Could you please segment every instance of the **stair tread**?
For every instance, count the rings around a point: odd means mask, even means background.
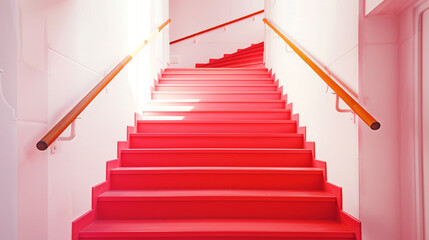
[[[227,56],[220,58],[215,58],[209,59],[209,63],[214,64],[212,63],[217,63],[226,60],[236,59],[245,58],[262,57],[263,57],[263,52],[256,51],[254,52],[250,52],[246,54],[234,56]]]
[[[155,84],[155,86],[170,87],[270,87],[277,86],[277,84],[234,84],[173,84],[157,83],[159,84]]]
[[[163,72],[163,75],[217,75],[215,76],[220,75],[266,75],[270,74],[268,72],[264,72],[260,73],[259,72],[255,73],[245,73],[240,72],[234,73],[225,73],[219,72],[221,73],[203,73],[199,72],[191,73],[179,73]]]
[[[147,107],[143,109],[143,112],[290,112],[290,110],[288,109],[254,109],[232,108],[218,108],[196,109],[192,108],[194,107],[184,106],[156,106],[152,107]]]
[[[210,68],[202,68],[204,67],[198,68],[176,68],[170,67],[172,68],[168,68],[163,72],[168,72],[178,70],[195,71],[197,72],[205,70],[214,70]],[[218,68],[216,69],[220,71],[225,70],[230,70],[237,71],[241,69],[231,68]],[[245,69],[248,70],[269,70],[266,68],[257,67],[259,68],[255,68]]]
[[[140,119],[142,120],[137,120],[138,123],[187,123],[191,124],[198,123],[273,123],[271,124],[278,123],[297,123],[297,121],[295,120],[220,120],[212,119],[214,120],[208,119],[201,119],[193,120],[195,119],[187,120],[188,119],[180,120],[154,120]]]
[[[209,173],[213,174],[226,173],[234,173],[263,174],[267,173],[272,174],[307,174],[311,175],[316,174],[321,174],[323,169],[311,167],[219,167],[215,167],[121,167],[115,168],[111,170],[112,173],[135,174],[146,172],[150,172],[151,174],[158,173]]]
[[[177,152],[244,152],[253,153],[257,152],[272,153],[279,153],[283,152],[294,153],[312,153],[312,149],[304,149],[284,148],[286,149],[280,148],[144,148],[138,149],[140,148],[129,148],[120,150],[124,153],[128,153],[151,152],[170,152],[168,153]]]
[[[274,91],[153,91],[153,93],[175,94],[233,94],[231,93],[236,94],[278,94],[282,93],[278,90]]]
[[[168,137],[172,136],[179,137],[299,137],[303,137],[303,134],[299,133],[130,133],[130,136],[141,136],[150,137],[152,136],[157,137],[161,137],[163,136]]]
[[[238,65],[245,64],[262,63],[263,61],[263,57],[261,56],[262,57],[248,58],[241,58],[229,60],[224,60],[217,62],[209,63],[209,66],[221,66]]]
[[[228,66],[239,68],[241,67],[252,66],[261,64],[262,66],[263,62],[264,61],[259,61],[261,62],[254,62],[250,63],[238,64],[233,63],[225,64]],[[214,69],[217,66],[213,66]]]
[[[112,236],[110,234],[117,236],[137,237],[162,236],[168,237],[181,236],[257,236],[309,237],[355,237],[354,232],[345,224],[338,221],[326,220],[307,220],[273,219],[161,219],[147,219],[143,220],[97,220],[81,231],[80,237],[97,237]]]
[[[225,200],[244,199],[250,200],[252,199],[269,201],[267,200],[279,201],[277,200],[288,201],[336,201],[336,195],[323,191],[304,191],[261,189],[169,189],[167,190],[111,190],[99,195],[99,201],[123,201],[127,200],[132,201],[137,199],[142,200],[146,199],[150,200],[154,200],[154,198],[160,198],[166,200],[189,199],[196,200]]]
[[[236,99],[222,99],[220,100],[214,99],[167,99],[154,99],[150,102],[157,103],[179,102],[188,103],[193,103],[197,102],[206,103],[227,103],[225,102],[240,103],[244,102],[247,103],[257,103],[261,102],[266,103],[279,103],[286,102],[285,100],[269,99],[247,99],[249,100],[243,99],[244,100]]]
[[[264,49],[262,48],[258,48],[254,49],[251,49],[247,51],[243,51],[231,53],[225,54],[224,53],[223,57],[217,59],[226,59],[231,57],[235,57],[244,56],[252,54],[264,54]],[[203,62],[202,64],[204,64]]]
[[[227,58],[218,59],[218,61],[209,63],[210,65],[214,65],[218,64],[220,65],[226,63],[231,63],[247,61],[257,60],[261,60],[263,57],[263,53],[256,53],[254,54],[250,54],[243,56],[238,56]]]
[[[223,81],[234,80],[247,81],[251,81],[270,80],[274,80],[274,78],[273,77],[261,78],[254,78],[250,77],[246,78],[213,78],[203,77],[199,77],[173,78],[174,77],[168,78],[164,78],[160,77],[159,79],[160,81],[165,80],[212,80]],[[208,69],[219,69],[217,68],[205,68]],[[238,69],[240,68],[236,68],[234,69]],[[250,67],[249,69],[251,69]]]

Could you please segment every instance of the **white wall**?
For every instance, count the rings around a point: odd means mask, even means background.
[[[171,67],[195,67],[195,63],[207,63],[210,58],[221,58],[223,54],[235,52],[237,49],[247,47],[251,44],[258,43],[264,41],[263,24],[262,20],[263,14],[230,25],[225,28],[220,28],[204,34],[171,45],[170,51],[173,58],[178,58],[179,64],[171,64]],[[215,26],[249,14],[264,9],[264,4],[263,0],[203,0],[170,0],[170,14],[172,21],[171,25],[170,40],[175,40]]]
[[[316,159],[328,162],[328,181],[329,181],[343,188],[344,209],[355,217],[359,217],[358,139],[358,128],[350,113],[340,113],[335,110],[335,95],[331,94],[331,90],[327,91],[327,86],[299,56],[287,50],[286,45],[273,31],[267,28],[265,32],[265,39],[266,49],[265,56],[267,68],[272,68],[288,96],[288,102],[293,103],[293,113],[299,113],[301,126],[307,126],[307,140],[316,142]],[[358,1],[328,0],[321,1],[315,0],[287,0],[281,1],[265,0],[266,17],[276,26],[326,67],[346,85],[357,94],[358,85]],[[345,104],[341,102],[341,108],[348,108]]]
[[[38,140],[100,80],[139,43],[168,18],[168,1],[149,0],[143,1],[134,0],[120,1],[81,0],[51,1],[40,0],[38,1],[9,1],[17,7],[11,7],[7,1],[1,1],[0,15],[2,28],[11,35],[1,35],[1,47],[0,68],[4,70],[2,77],[2,84],[8,104],[17,110],[17,143],[13,144],[14,134],[12,110],[0,100],[2,134],[1,141],[12,144],[2,144],[1,153],[9,153],[3,147],[11,150],[8,175],[1,173],[1,177],[11,182],[4,190],[11,194],[6,198],[0,197],[0,201],[7,203],[5,212],[0,215],[7,217],[8,225],[2,225],[0,231],[0,239],[15,239],[12,235],[18,233],[17,239],[54,240],[71,238],[71,221],[90,209],[91,201],[91,187],[105,180],[105,162],[116,158],[117,141],[126,140],[126,126],[133,124],[133,113],[139,110],[148,96],[148,87],[161,68],[166,66],[168,61],[168,27],[135,59],[129,64],[89,106],[79,117],[76,124],[77,132],[76,138],[69,142],[56,142],[57,150],[54,155],[48,150],[40,153],[35,146]],[[18,26],[14,35],[13,22]],[[8,131],[3,131],[3,127],[7,127]],[[3,227],[7,227],[8,231],[3,231]],[[68,130],[62,135],[68,135]],[[14,164],[17,168],[14,174]]]
[[[18,127],[17,131],[18,183],[18,239],[48,239],[48,156],[47,152],[38,152],[34,145],[46,130],[48,109],[48,102],[46,48],[46,36],[43,13],[46,6],[46,1],[16,1],[17,7],[17,47],[18,72],[16,80],[17,85],[17,109]]]
[[[133,113],[142,108],[149,95],[149,86],[161,68],[166,66],[168,54],[164,54],[164,49],[168,49],[168,28],[166,28],[133,60],[123,73],[119,74],[99,97],[80,115],[81,119],[77,121],[77,138],[70,142],[58,143],[56,155],[49,155],[49,240],[70,238],[72,221],[91,208],[91,187],[105,180],[105,162],[116,158],[117,142],[126,140],[126,125],[133,125]],[[141,42],[157,27],[168,19],[168,1],[102,1],[83,1],[69,1],[50,9],[48,32],[50,32],[48,55],[49,69],[49,115],[51,124],[66,112],[65,106],[70,106],[101,79],[108,71]],[[74,18],[78,13],[80,18]],[[78,36],[79,41],[73,36]]]

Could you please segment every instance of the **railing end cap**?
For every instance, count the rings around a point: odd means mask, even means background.
[[[43,141],[39,141],[36,145],[37,149],[41,151],[43,151],[47,149],[48,148],[48,144],[47,143]]]
[[[371,127],[372,130],[378,130],[381,126],[382,125],[378,122],[373,122],[370,127]]]

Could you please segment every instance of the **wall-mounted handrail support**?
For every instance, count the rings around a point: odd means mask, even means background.
[[[267,25],[276,33],[297,53],[326,83],[361,119],[373,130],[378,130],[382,125],[370,114],[354,99],[342,88],[324,71],[314,62],[301,50],[291,41],[272,24],[265,18],[263,20],[266,25]]]
[[[61,137],[61,136],[56,139],[51,145],[51,154],[55,154],[57,150],[56,142],[59,141],[70,141],[74,139],[76,135],[76,120],[75,120],[71,123],[70,128],[70,135],[65,137]]]
[[[148,42],[168,24],[172,21],[169,19],[160,26],[143,42],[133,51],[128,55],[95,86],[81,101],[52,128],[36,145],[37,149],[42,151],[47,149],[59,136],[78,116],[92,101],[111,81],[140,51],[142,49],[148,44]]]

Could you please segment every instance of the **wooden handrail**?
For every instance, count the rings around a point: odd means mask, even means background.
[[[262,20],[276,33],[297,53],[326,83],[363,121],[373,130],[378,130],[382,125],[370,114],[341,87],[326,73],[301,50],[265,18]]]
[[[264,12],[264,10],[261,10],[250,14],[233,20],[216,26],[199,32],[192,34],[187,36],[170,42],[170,45],[176,43],[193,37],[199,35],[225,26],[231,24],[245,19]]]
[[[111,81],[138,53],[148,42],[168,24],[172,21],[169,19],[160,26],[142,43],[132,52],[127,56],[106,76],[102,80],[70,111],[36,144],[37,149],[42,151],[47,149],[60,135],[78,116],[92,101]]]

